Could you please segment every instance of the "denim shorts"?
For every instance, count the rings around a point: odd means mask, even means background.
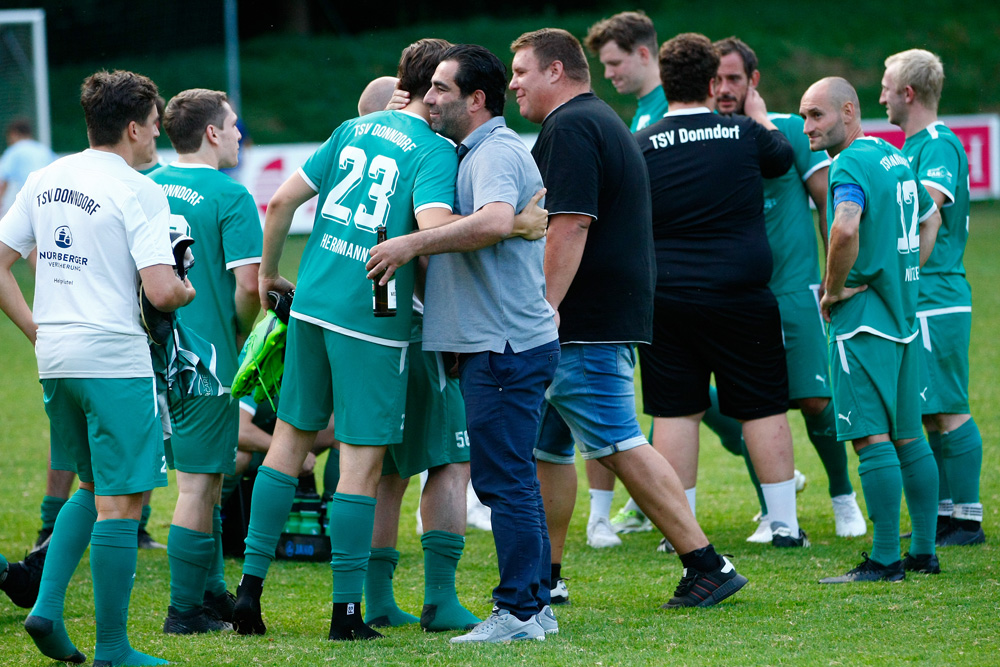
[[[634,379],[636,355],[633,345],[625,343],[596,343],[592,344],[566,344],[562,346],[562,356],[552,383],[548,388],[534,454],[537,459],[551,463],[572,464],[574,457],[574,439],[585,459],[596,459],[649,443],[639,427],[636,413]]]

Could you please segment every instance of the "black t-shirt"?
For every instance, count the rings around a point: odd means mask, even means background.
[[[592,218],[580,266],[560,308],[560,341],[565,342],[647,342],[651,340],[655,260],[652,243],[649,184],[645,163],[628,128],[612,109],[591,91],[574,98],[549,114],[531,151],[541,173],[547,192],[545,206],[551,215],[562,213],[583,214]]]
[[[772,178],[785,174],[795,159],[789,141],[778,131],[771,131],[744,116],[726,117],[706,111],[669,115],[634,135],[645,158],[651,183],[654,240],[657,266],[656,298],[715,303],[723,303],[738,299],[744,303],[755,296],[773,300],[766,287],[772,273],[772,256],[766,234],[763,207],[762,177]]]

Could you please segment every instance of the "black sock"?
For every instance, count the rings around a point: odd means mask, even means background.
[[[381,638],[385,636],[374,630],[364,623],[362,615],[360,602],[351,602],[347,603],[334,603],[328,640],[352,640]]]
[[[709,544],[708,546],[680,555],[681,562],[685,568],[705,573],[711,572],[715,570],[720,566],[722,562],[715,550],[713,545]]]
[[[561,563],[552,563],[551,568],[551,582],[554,586],[561,577]]]
[[[262,590],[264,579],[253,575],[243,574],[239,584],[239,588],[248,593],[253,595],[258,598],[260,597]]]

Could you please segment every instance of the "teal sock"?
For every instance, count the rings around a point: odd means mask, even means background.
[[[948,475],[945,468],[942,435],[940,431],[927,431],[927,439],[935,459],[939,472],[939,501],[952,499],[951,493],[948,482]]]
[[[871,559],[883,565],[891,565],[900,559],[899,527],[902,496],[902,478],[899,461],[892,443],[886,441],[868,445],[859,452],[859,474],[869,517],[873,523],[873,543]]]
[[[151,514],[151,505],[143,505],[141,512],[141,517],[139,521],[138,528],[140,530],[146,530],[147,525]]]
[[[79,488],[65,504],[57,517],[45,562],[37,600],[25,623],[26,628],[39,649],[45,656],[59,660],[79,653],[68,637],[63,621],[63,614],[65,594],[71,578],[90,541],[97,514],[93,492]]]
[[[362,598],[363,589],[370,555],[376,499],[366,496],[337,493],[329,503],[329,521],[331,548],[331,566],[333,573],[333,603],[359,602]]]
[[[376,627],[400,626],[417,622],[419,618],[401,610],[394,599],[393,576],[400,554],[396,549],[389,547],[372,548],[364,583],[365,622]]]
[[[336,491],[340,476],[340,464],[339,451],[330,447],[328,451],[328,456],[324,467],[323,480],[323,495],[327,500],[332,499]]]
[[[720,439],[722,445],[731,453],[738,456],[742,454],[742,424],[737,420],[723,415],[719,409],[717,388],[713,385],[710,389],[711,406],[706,410],[703,421]]]
[[[217,597],[224,594],[227,590],[224,573],[224,561],[222,543],[222,529],[221,506],[216,504],[213,509],[213,554],[205,586],[205,592]]]
[[[466,609],[458,600],[455,579],[457,566],[464,550],[465,538],[457,534],[439,530],[432,530],[424,533],[421,538],[424,554],[424,574],[425,578],[424,603],[420,624],[427,630],[438,631],[465,629],[481,620]]]
[[[279,538],[290,511],[298,483],[298,479],[262,465],[258,470],[252,496],[250,521],[245,542],[246,546],[243,573],[258,577],[262,579],[266,578],[269,566],[274,557]]]
[[[214,555],[215,543],[212,535],[172,524],[169,531],[167,552],[170,572],[170,605],[180,612],[188,612],[202,607],[209,568]]]
[[[808,436],[820,458],[828,478],[830,498],[850,494],[854,491],[849,476],[847,452],[844,443],[836,439],[835,409],[831,400],[819,415],[809,415],[803,414]]]
[[[757,495],[762,518],[767,515],[767,506],[759,479],[756,474],[755,469],[751,460],[749,452],[744,441],[741,438],[741,446],[742,454],[749,476],[751,482]]]
[[[951,497],[955,505],[980,503],[980,482],[983,454],[983,443],[981,433],[972,417],[952,432],[941,434],[941,441],[944,458],[943,477],[947,479],[947,484],[951,489]]]
[[[95,661],[107,661],[112,665],[164,665],[166,661],[135,651],[129,644],[127,629],[129,602],[136,570],[138,521],[129,519],[110,519],[95,523],[91,540],[91,565],[94,593],[96,634]]]
[[[67,499],[45,495],[43,498],[40,508],[41,521],[43,530],[51,530],[61,509],[67,501]]]
[[[937,522],[938,496],[938,470],[931,450],[925,438],[920,437],[897,449],[902,477],[902,483],[911,520],[912,534],[910,552],[915,555],[934,554]]]

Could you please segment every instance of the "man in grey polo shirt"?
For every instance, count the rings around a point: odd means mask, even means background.
[[[384,268],[391,270],[418,255],[431,255],[427,278],[424,325],[424,349],[459,352],[461,380],[470,435],[472,479],[477,494],[491,510],[501,583],[492,591],[496,604],[490,617],[468,634],[452,639],[455,643],[542,639],[558,627],[548,606],[550,557],[544,511],[532,453],[545,388],[552,378],[559,359],[558,336],[552,310],[545,299],[544,242],[510,237],[515,215],[543,185],[536,165],[516,134],[507,129],[502,117],[507,70],[497,57],[482,47],[458,44],[444,54],[426,98],[433,129],[459,143],[458,212],[467,217],[438,228],[392,239],[373,248],[369,268],[373,277]]]

